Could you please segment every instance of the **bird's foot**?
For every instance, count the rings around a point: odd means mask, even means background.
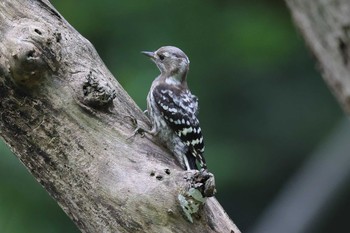
[[[125,118],[129,118],[131,122],[132,127],[133,125],[134,130],[131,136],[128,137],[127,140],[134,137],[136,134],[140,134],[142,138],[143,137],[144,137],[146,133],[153,136],[157,136],[159,131],[154,127],[153,126],[151,130],[145,129],[145,127],[139,125],[139,123],[136,118],[135,118],[132,116],[125,116]],[[145,124],[142,125],[146,126]]]
[[[132,126],[134,129],[133,133],[126,139],[128,140],[136,136],[136,134],[140,134],[142,138],[143,137],[145,136],[145,132],[146,132],[148,131],[139,126],[138,122],[136,118],[132,116],[125,116],[125,118],[129,118]]]

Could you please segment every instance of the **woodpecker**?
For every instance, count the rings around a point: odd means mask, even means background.
[[[147,97],[147,109],[152,125],[152,129],[146,132],[159,138],[172,152],[178,160],[183,168],[187,170],[198,169],[196,162],[200,164],[201,168],[206,169],[207,167],[204,156],[204,144],[203,137],[198,118],[198,98],[190,92],[187,82],[187,76],[190,61],[184,52],[177,47],[169,46],[164,46],[153,52],[143,51],[141,53],[149,57],[157,66],[161,73],[153,82]]]

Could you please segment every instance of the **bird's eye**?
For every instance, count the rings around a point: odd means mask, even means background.
[[[165,56],[161,54],[158,55],[160,60],[164,60]]]

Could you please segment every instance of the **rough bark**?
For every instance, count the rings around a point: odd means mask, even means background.
[[[0,134],[15,154],[83,232],[240,232],[214,198],[208,198],[201,210],[194,218],[194,223],[190,223],[186,218],[178,200],[178,195],[185,193],[189,186],[189,182],[186,178],[194,174],[182,170],[169,152],[160,146],[155,138],[137,136],[128,140],[134,128],[132,118],[137,119],[144,127],[148,127],[148,120],[106,68],[91,44],[69,25],[47,0],[1,0],[0,5]]]
[[[317,60],[324,79],[340,103],[346,113],[350,115],[350,1],[346,0],[286,0],[288,6],[291,11],[295,24],[299,29],[307,44]]]

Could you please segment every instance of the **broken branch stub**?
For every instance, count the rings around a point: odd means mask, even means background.
[[[58,70],[60,63],[59,64],[61,53],[60,43],[58,43],[59,33],[54,33],[48,29],[46,25],[41,23],[31,21],[27,21],[22,23],[8,31],[4,38],[4,45],[5,51],[2,53],[7,55],[8,63],[8,71],[11,75],[13,82],[22,87],[31,88],[46,80],[48,77],[53,75]]]

